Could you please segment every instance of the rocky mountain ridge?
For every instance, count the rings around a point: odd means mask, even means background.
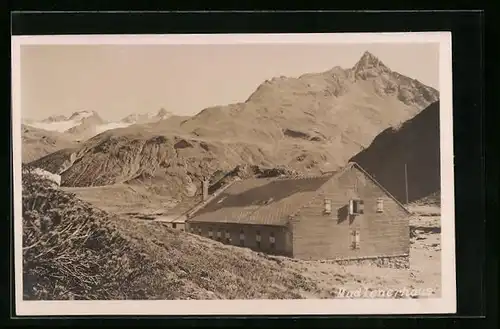
[[[440,176],[440,144],[439,101],[433,103],[414,117],[397,128],[392,127],[385,130],[376,137],[369,147],[354,156],[350,160],[358,163],[366,170],[394,196],[403,203],[409,203],[430,197],[439,200],[441,183]]]
[[[62,184],[66,186],[95,186],[119,183],[141,184],[163,193],[174,195],[192,195],[199,192],[201,179],[219,170],[229,171],[242,164],[264,168],[282,167],[304,174],[337,169],[346,164],[349,159],[370,145],[376,135],[389,127],[397,126],[413,117],[430,104],[439,99],[439,92],[415,80],[392,71],[373,55],[366,52],[352,68],[344,69],[336,67],[325,72],[305,74],[297,78],[278,77],[264,81],[245,102],[207,108],[190,118],[170,117],[155,123],[141,124],[106,131],[87,140],[76,149],[66,153],[65,160],[61,162],[61,152],[41,159],[35,163],[41,167],[49,167],[62,175]],[[50,163],[65,162],[63,167],[56,168]]]

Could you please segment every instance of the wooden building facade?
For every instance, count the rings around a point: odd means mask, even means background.
[[[186,227],[189,232],[230,244],[268,253],[303,259],[350,259],[404,256],[409,255],[409,212],[393,197],[357,164],[351,163],[340,171],[319,176],[294,178],[265,178],[244,180],[235,182],[191,215],[186,222]]]

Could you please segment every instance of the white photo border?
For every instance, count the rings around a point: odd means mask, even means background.
[[[46,316],[151,315],[176,315],[180,316],[195,315],[352,315],[379,314],[389,315],[404,314],[431,314],[456,313],[456,299],[455,242],[453,137],[451,32],[406,32],[404,33],[331,33],[309,34],[217,34],[133,35],[99,35],[13,36],[11,40],[12,48],[12,110],[14,230],[15,308],[17,316]],[[383,43],[439,43],[440,138],[441,174],[441,213],[442,236],[441,278],[442,292],[440,298],[409,299],[347,299],[261,300],[131,300],[117,301],[113,300],[97,301],[23,301],[22,251],[21,134],[21,46],[27,45],[136,44],[148,45],[155,44],[269,44],[320,44],[322,43],[337,44]]]

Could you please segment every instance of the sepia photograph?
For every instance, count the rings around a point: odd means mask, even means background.
[[[418,33],[260,34],[209,35],[25,36],[12,38],[15,292],[17,315],[128,315],[319,314],[395,314],[450,313],[456,311],[452,107],[451,33],[424,32]]]

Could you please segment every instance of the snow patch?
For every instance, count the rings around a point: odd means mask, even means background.
[[[76,126],[77,125],[81,123],[78,121],[69,120],[71,121],[49,122],[51,123],[43,122],[34,122],[30,123],[31,126],[37,128],[49,131],[53,131],[64,132],[69,129]]]
[[[61,176],[47,171],[40,168],[35,168],[33,171],[33,173],[39,176],[49,180],[54,183],[58,186],[60,186],[61,182]]]
[[[120,122],[113,122],[105,124],[102,125],[98,125],[95,129],[96,134],[102,133],[103,132],[109,130],[127,127],[131,125],[132,125],[132,123]]]

